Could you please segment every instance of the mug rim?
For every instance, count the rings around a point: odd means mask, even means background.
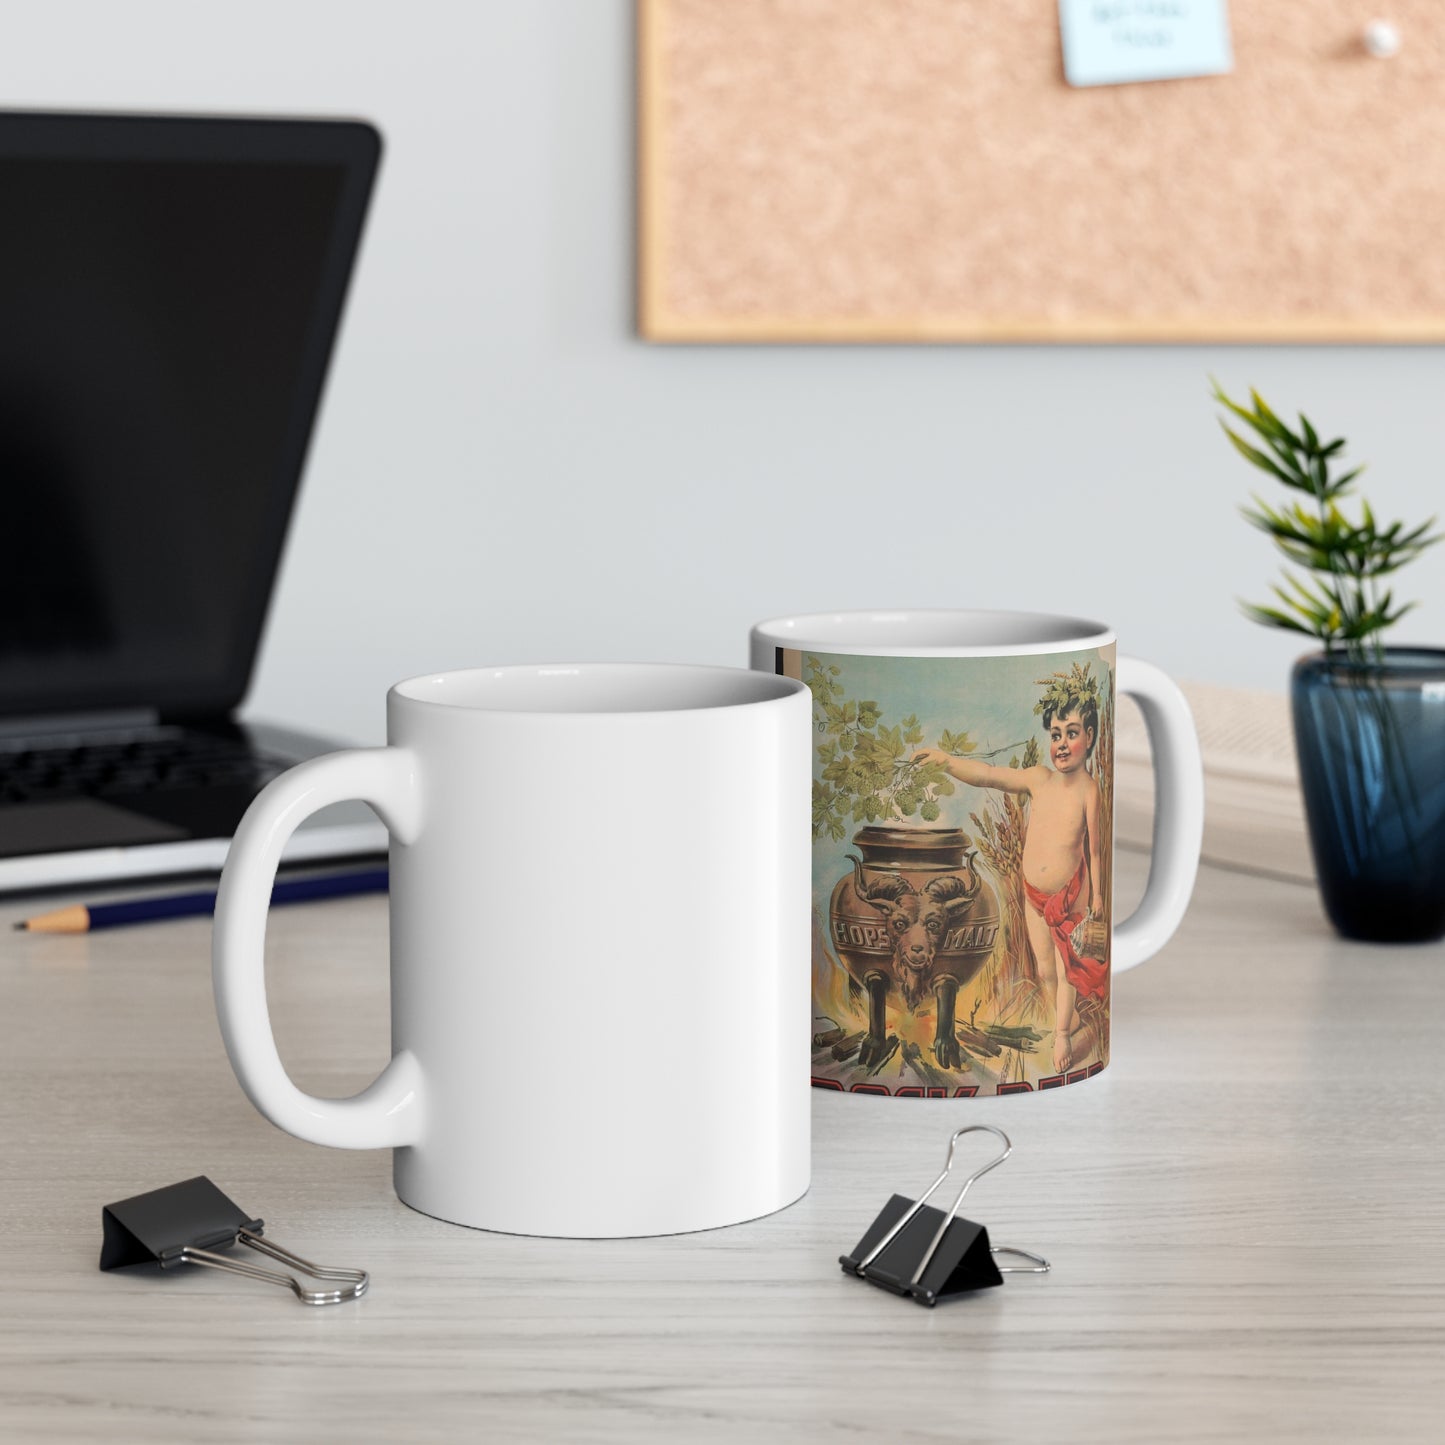
[[[783,705],[808,690],[802,681],[750,669],[704,664],[660,662],[583,662],[527,663],[448,669],[403,679],[388,688],[388,700],[438,713],[477,714],[516,717],[630,717],[712,712]],[[506,706],[502,701],[426,695],[451,686],[468,686],[479,690],[494,682],[500,690],[510,680],[585,678],[593,682],[611,680],[615,686],[631,682],[640,690],[692,684],[700,690],[724,693],[701,701],[679,701],[660,705],[610,706],[566,704],[566,693],[559,691],[559,706]]]
[[[898,608],[846,610],[785,615],[756,623],[751,630],[752,640],[767,645],[843,655],[919,657],[968,657],[1021,656],[1087,650],[1116,644],[1114,629],[1098,622],[1059,614],[1001,609]],[[958,641],[865,640],[859,633],[871,628],[899,638],[909,635],[936,638],[956,630]],[[987,633],[989,629],[1019,633],[1015,639],[994,642],[969,640],[969,634]]]

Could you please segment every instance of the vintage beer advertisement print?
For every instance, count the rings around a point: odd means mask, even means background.
[[[813,707],[813,1083],[823,1088],[904,1097],[960,1097],[1066,1087],[1103,1069],[1109,1048],[1114,706],[1113,645],[1084,651],[980,658],[879,657],[779,649],[777,670],[807,683]]]

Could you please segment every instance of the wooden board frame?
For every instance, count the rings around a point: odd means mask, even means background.
[[[1098,313],[1063,318],[1032,315],[1023,310],[1007,315],[913,309],[888,314],[800,313],[781,306],[768,311],[742,313],[674,305],[670,287],[677,257],[669,168],[669,81],[667,58],[676,0],[636,0],[637,46],[637,155],[638,159],[637,296],[638,327],[643,338],[663,342],[806,342],[1223,343],[1380,343],[1429,344],[1445,341],[1445,284],[1439,288],[1440,303],[1421,309],[1398,307],[1386,314],[1331,313],[1326,305],[1316,314],[1277,315],[1176,311],[1145,316]],[[1441,234],[1445,234],[1445,152],[1431,152],[1441,169],[1439,184]],[[1445,16],[1442,12],[1439,36],[1428,37],[1433,52],[1445,52]],[[1198,80],[1159,83],[1197,86]],[[1420,6],[1421,0],[1400,0],[1400,4]],[[1056,84],[1066,85],[1060,67]]]

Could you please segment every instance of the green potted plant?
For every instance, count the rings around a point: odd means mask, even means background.
[[[1418,941],[1445,937],[1445,649],[1384,644],[1384,634],[1415,604],[1396,602],[1389,578],[1440,539],[1432,519],[1410,529],[1398,521],[1383,526],[1363,498],[1354,520],[1340,506],[1363,467],[1341,471],[1345,440],[1325,440],[1302,414],[1292,429],[1252,390],[1249,407],[1233,401],[1215,382],[1214,399],[1253,434],[1249,441],[1221,417],[1228,439],[1246,460],[1297,496],[1275,507],[1258,496],[1242,511],[1246,520],[1270,536],[1295,571],[1286,570],[1272,605],[1240,604],[1252,621],[1315,638],[1323,648],[1296,661],[1291,680],[1293,724],[1313,854],[1326,913],[1346,937],[1380,941]]]

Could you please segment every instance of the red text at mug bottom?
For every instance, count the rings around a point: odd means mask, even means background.
[[[980,1085],[958,1085],[951,1089],[934,1086],[902,1086],[892,1089],[883,1084],[859,1082],[846,1087],[839,1080],[814,1076],[810,1079],[812,1087],[832,1091],[866,1095],[923,1098],[952,1098],[975,1097],[980,1094]],[[1100,1061],[1084,1069],[1041,1078],[1034,1082],[1020,1081],[998,1083],[993,1093],[998,1096],[1055,1089],[1078,1083],[1103,1071],[1105,1063]]]

